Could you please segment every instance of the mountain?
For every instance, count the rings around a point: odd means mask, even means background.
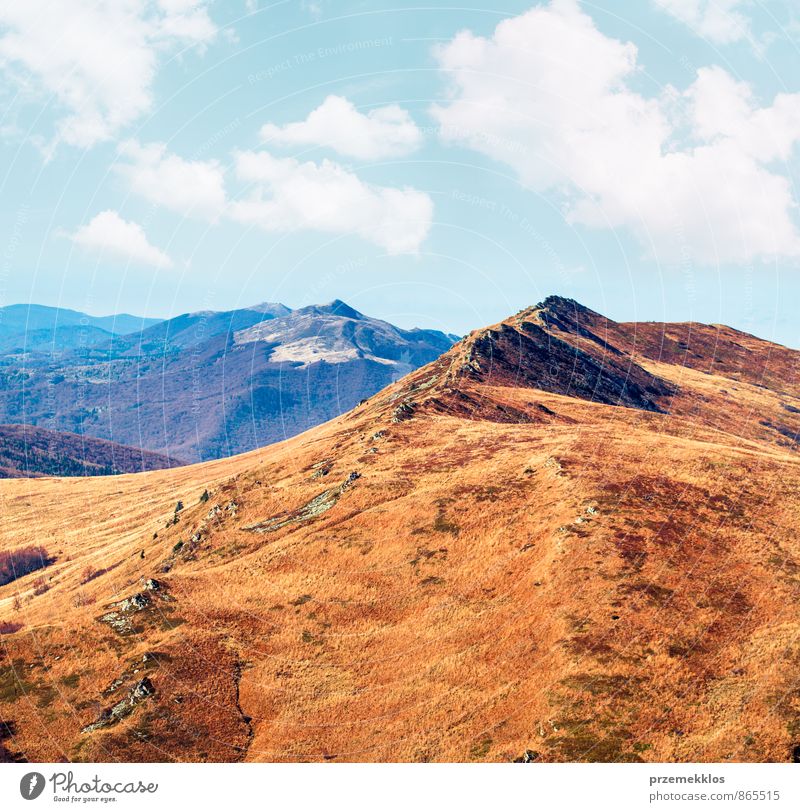
[[[24,425],[0,425],[0,478],[11,477],[68,476],[106,476],[127,473],[135,473],[180,465],[181,461],[103,440]]]
[[[799,660],[800,543],[798,539],[800,354],[720,325],[615,323],[569,299],[553,297],[496,325],[473,332],[432,362],[394,382],[348,413],[287,441],[233,458],[130,477],[0,482],[0,496],[9,508],[0,527],[0,551],[46,546],[39,558],[55,561],[0,588],[0,714],[9,731],[2,743],[8,757],[36,760],[365,761],[797,761],[800,757],[800,704],[794,672]],[[290,353],[313,358],[299,327]],[[336,332],[323,334],[325,353],[344,352]]]
[[[110,345],[116,353],[137,355],[154,351],[159,352],[196,347],[213,338],[223,335],[231,335],[238,331],[265,321],[290,314],[292,310],[281,304],[263,303],[255,306],[237,310],[219,312],[215,311],[202,311],[184,314],[156,324],[138,332],[114,340]]]
[[[0,360],[0,421],[33,424],[105,439],[192,462],[238,453],[287,438],[338,415],[408,372],[436,358],[452,345],[452,339],[438,331],[404,330],[366,316],[339,301],[292,311],[280,304],[267,304],[225,313],[204,312],[183,315],[140,331],[54,358],[28,355],[23,366],[13,356]]]
[[[158,323],[159,319],[149,319],[125,314],[97,317],[69,309],[31,304],[16,304],[0,308],[0,353],[14,353],[33,352],[37,353],[58,352],[88,347],[108,341],[115,335],[123,335],[145,329]]]

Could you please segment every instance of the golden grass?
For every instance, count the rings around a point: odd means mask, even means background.
[[[686,368],[642,360],[643,365],[681,387],[667,415],[606,406],[526,389],[472,385],[473,395],[537,414],[535,423],[502,423],[419,410],[411,419],[392,422],[393,407],[408,394],[406,381],[386,390],[352,413],[283,444],[231,459],[181,469],[112,478],[0,481],[0,549],[41,543],[58,560],[46,570],[50,590],[33,597],[35,573],[0,589],[0,619],[23,624],[19,631],[0,637],[0,715],[16,732],[4,748],[33,760],[512,760],[533,749],[541,760],[786,761],[800,738],[800,622],[795,611],[800,593],[800,456],[760,421],[790,396]],[[157,693],[112,729],[80,733],[146,672]],[[258,534],[246,528],[296,512],[325,490],[340,486],[354,470],[361,474],[322,515]],[[114,603],[141,591],[147,577],[163,583],[144,610],[131,616],[134,633],[118,634],[102,617]],[[87,565],[106,572],[81,585]],[[542,420],[536,403],[555,413]]]

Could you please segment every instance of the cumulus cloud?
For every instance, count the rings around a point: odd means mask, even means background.
[[[302,121],[280,126],[270,123],[261,128],[261,136],[265,141],[281,145],[295,146],[316,145],[329,147],[342,155],[365,160],[376,160],[409,154],[419,147],[422,141],[422,134],[406,110],[395,104],[374,108],[365,114],[358,111],[351,101],[341,96],[330,95]]]
[[[245,198],[230,204],[229,213],[237,221],[256,225],[268,231],[290,231],[308,229],[332,233],[354,233],[382,247],[390,254],[415,253],[429,231],[434,206],[428,195],[410,188],[396,189],[367,184],[351,171],[332,161],[300,162],[292,158],[278,158],[265,151],[235,153],[236,174],[240,179],[252,185],[252,189]]]
[[[656,5],[692,29],[696,34],[717,44],[728,44],[750,37],[750,20],[740,11],[746,4],[745,0],[655,0]]]
[[[657,96],[648,98],[633,88],[639,72],[636,46],[603,35],[575,0],[556,0],[500,23],[489,38],[464,31],[436,50],[438,60],[450,83],[450,102],[432,108],[446,141],[467,146],[512,167],[523,182],[538,191],[558,195],[571,222],[599,228],[628,228],[650,252],[664,261],[691,260],[703,263],[744,263],[759,259],[800,256],[800,242],[791,185],[778,163],[789,158],[800,137],[800,94],[779,94],[770,106],[760,107],[750,88],[720,68],[701,69],[691,87],[681,92],[670,86]]]
[[[171,268],[174,264],[168,256],[150,243],[142,227],[137,223],[124,220],[115,210],[106,210],[96,215],[88,224],[81,227],[72,235],[68,235],[75,243],[92,252],[110,258],[114,258],[146,265],[161,269]]]
[[[0,0],[0,65],[6,80],[51,100],[58,118],[54,140],[85,148],[112,138],[151,109],[153,83],[161,54],[178,47],[205,45],[215,37],[217,31],[202,0],[97,0],[93,3],[83,0]]]
[[[184,215],[215,222],[223,212],[226,204],[225,180],[223,167],[215,160],[187,160],[168,152],[164,144],[156,143],[142,145],[135,141],[127,141],[120,145],[119,152],[122,160],[116,167],[117,172],[126,179],[132,192],[159,206]]]
[[[163,14],[153,19],[154,29],[154,38],[159,38],[204,46],[215,38],[218,31],[217,27],[210,18],[206,6],[206,0],[158,0],[158,5]]]

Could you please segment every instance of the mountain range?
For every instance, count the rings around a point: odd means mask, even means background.
[[[99,317],[68,309],[32,304],[16,304],[0,307],[0,353],[7,354],[60,352],[77,349],[107,342],[116,335],[122,335],[143,330],[159,322],[159,320],[123,314]]]
[[[338,300],[329,304],[292,310],[280,304],[269,303],[227,312],[202,311],[147,325],[143,329],[111,335],[105,328],[141,326],[145,320],[125,316],[98,320],[88,325],[79,325],[81,314],[42,308],[9,309],[8,325],[31,325],[30,341],[8,338],[6,345],[15,347],[0,354],[0,423],[25,424],[107,440],[189,463],[243,452],[286,438],[341,414],[388,384],[445,352],[456,338],[434,330],[405,330],[366,316]]]
[[[0,481],[6,520],[0,524],[0,548],[25,563],[24,575],[0,587],[0,712],[4,758],[43,761],[593,761],[711,762],[800,760],[800,702],[794,668],[800,663],[800,544],[798,540],[800,353],[720,325],[616,323],[568,299],[552,297],[497,324],[482,328],[337,418],[283,442],[235,457],[134,476]],[[249,337],[304,364],[312,356],[301,329],[295,341],[272,345],[270,323]]]

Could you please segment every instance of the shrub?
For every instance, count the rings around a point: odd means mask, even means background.
[[[80,584],[86,584],[93,580],[101,574],[100,572],[90,565],[85,568],[82,574]]]
[[[0,621],[0,635],[12,634],[24,627],[22,623],[4,621]]]
[[[52,563],[55,559],[49,556],[44,547],[40,546],[28,546],[17,550],[0,552],[0,586],[7,584],[30,573],[43,568]]]
[[[38,596],[43,594],[50,589],[47,579],[43,576],[39,576],[34,580],[33,585],[33,594]]]

